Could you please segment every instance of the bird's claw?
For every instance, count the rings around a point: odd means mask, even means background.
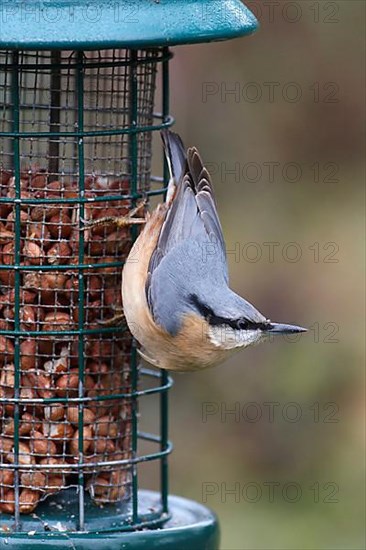
[[[105,326],[103,327],[122,326],[125,322],[125,317],[123,313],[124,312],[120,312],[115,314],[112,318],[104,320],[100,319],[96,322],[100,325]]]
[[[131,225],[137,225],[146,223],[146,217],[135,218],[134,216],[144,209],[147,203],[147,199],[143,198],[126,216],[109,216],[103,217],[99,219],[90,221],[85,221],[83,229],[85,230],[100,226],[110,225],[114,225],[118,228],[124,228]]]

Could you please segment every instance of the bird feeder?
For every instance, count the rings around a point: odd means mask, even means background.
[[[172,382],[167,373],[141,367],[128,328],[112,322],[122,308],[120,288],[122,267],[138,230],[135,225],[121,229],[89,224],[107,215],[134,215],[141,206],[140,199],[164,194],[168,179],[151,175],[152,134],[174,122],[169,113],[169,46],[233,38],[254,32],[257,24],[253,16],[239,0],[204,0],[84,1],[0,1],[0,403],[0,544],[19,549],[31,547],[116,548],[218,548],[218,526],[214,515],[202,505],[177,497],[168,497],[168,390]],[[141,431],[140,403],[158,397],[159,434]],[[141,488],[141,468],[153,462],[159,466],[158,490],[148,491]],[[160,78],[162,105],[155,110],[155,89]]]

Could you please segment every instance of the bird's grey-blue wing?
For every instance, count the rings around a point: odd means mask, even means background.
[[[225,257],[226,256],[224,239],[220,222],[218,216],[210,174],[204,166],[196,148],[189,148],[186,154],[181,138],[172,132],[166,131],[163,135],[163,142],[168,159],[168,165],[175,167],[173,174],[176,180],[177,190],[171,207],[168,212],[160,233],[156,249],[150,261],[149,270],[151,275],[163,258],[178,244],[188,239],[205,238],[220,248]],[[179,165],[181,167],[180,174],[177,174]]]
[[[228,278],[225,247],[220,221],[218,217],[211,179],[196,148],[190,148],[187,152],[180,179],[177,183],[177,191],[162,227],[156,248],[150,261],[146,290],[149,307],[156,321],[171,332],[175,332],[178,327],[179,320],[175,313],[180,312],[189,305],[188,295],[201,294],[209,276],[211,282],[217,282],[217,290],[228,283]],[[175,134],[169,132],[164,139],[175,139]]]

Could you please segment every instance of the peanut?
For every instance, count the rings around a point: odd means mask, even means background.
[[[0,280],[2,284],[6,287],[13,287],[15,284],[15,271],[11,269],[3,269],[1,270],[0,271]]]
[[[35,242],[39,245],[43,244],[44,248],[48,246],[51,236],[49,231],[45,225],[41,223],[36,222],[28,223],[26,237],[29,242]]]
[[[14,514],[15,508],[15,493],[13,489],[9,489],[8,491],[4,492],[4,494],[1,498],[0,503],[0,511],[4,513],[10,514]]]
[[[54,331],[71,330],[72,326],[70,315],[68,313],[55,311],[51,313],[46,314],[44,321],[43,330],[46,332],[50,331]]]
[[[48,263],[52,265],[61,264],[67,263],[67,261],[71,256],[72,251],[66,240],[63,240],[56,243],[49,249],[47,253],[47,257]]]
[[[82,445],[83,453],[86,453],[89,449],[91,447],[93,434],[92,430],[90,426],[85,426],[83,429],[83,443]],[[70,443],[70,451],[72,455],[77,456],[79,451],[79,430],[76,430],[72,439]]]
[[[43,262],[44,256],[41,248],[37,243],[29,241],[26,241],[23,247],[23,254],[27,262],[28,260],[30,264],[35,265],[39,265]]]
[[[100,476],[94,479],[90,480],[87,486],[87,487],[90,491],[92,498],[96,499],[98,497],[104,496],[108,491],[110,487],[110,485],[109,481],[104,478]]]
[[[55,444],[53,440],[48,438],[49,434],[44,435],[42,432],[34,430],[32,436],[30,440],[30,448],[32,452],[37,455],[44,456],[46,455],[53,456],[57,453],[57,449]]]
[[[0,364],[3,364],[4,360],[8,361],[14,357],[14,353],[15,349],[13,344],[12,341],[4,336],[0,335]],[[0,384],[2,384],[1,380]]]
[[[13,447],[14,445],[14,441],[12,438],[0,437],[0,454],[8,453]]]
[[[36,352],[37,348],[36,339],[28,339],[22,341],[20,345],[20,355],[21,369],[26,370],[35,369],[37,364]]]
[[[120,470],[116,471],[112,471],[110,474],[109,480],[99,475],[96,479],[90,481],[89,488],[92,498],[97,502],[103,503],[104,502],[116,502],[122,499],[126,496],[127,489],[126,485],[128,479],[126,470]]]
[[[26,465],[36,464],[35,463],[35,458],[31,454],[30,448],[27,444],[23,442],[19,442],[19,464]],[[15,461],[15,455],[14,450],[13,450],[6,455],[6,460],[14,465]]]
[[[79,410],[77,406],[69,406],[67,409],[66,416],[68,421],[72,424],[78,424],[79,416]],[[92,410],[88,409],[89,408],[84,408],[83,411],[83,421],[84,425],[88,424],[92,424],[95,420],[95,415]]]
[[[2,434],[9,436],[14,436],[14,419],[10,417],[3,419],[2,428]]]
[[[7,486],[12,486],[14,482],[14,471],[9,469],[0,469],[0,485],[2,486],[6,485]]]
[[[47,477],[46,490],[47,494],[57,493],[61,488],[62,489],[65,484],[65,480],[64,476],[56,475],[50,475]]]
[[[34,307],[31,305],[26,305],[21,308],[20,312],[21,328],[24,331],[35,331],[36,329],[36,315]]]
[[[40,499],[40,493],[41,492],[26,488],[21,491],[19,498],[19,507],[20,513],[28,514],[34,511]]]
[[[33,387],[41,398],[50,398],[54,397],[54,391],[51,387],[51,380],[49,374],[43,371],[39,370],[35,370],[33,371],[27,371],[27,375]]]
[[[2,245],[6,244],[11,243],[14,241],[14,236],[15,238],[14,232],[8,229],[2,224],[0,224],[0,244]]]
[[[93,427],[96,437],[100,436],[105,437],[107,436],[111,438],[115,438],[118,436],[119,430],[117,422],[112,421],[110,417],[106,415],[99,418],[97,422]]]
[[[35,190],[44,190],[47,185],[47,175],[44,173],[38,173],[32,177],[30,183],[30,189]],[[42,197],[40,196],[40,198],[44,198]]]
[[[9,213],[5,226],[7,230],[14,232],[15,223],[15,212],[13,209],[13,211]],[[20,213],[20,222],[21,226],[23,226],[28,223],[29,219],[29,215],[23,209]]]
[[[32,414],[25,412],[22,416],[20,420],[19,429],[19,435],[24,436],[29,434],[32,430],[36,423],[36,419]]]
[[[116,448],[113,442],[109,439],[105,438],[100,438],[99,436],[93,439],[93,453],[103,455],[108,454],[112,454],[115,452]]]
[[[71,394],[76,392],[79,384],[79,379],[78,374],[74,373],[75,374],[65,374],[60,376],[57,381],[56,386],[56,395],[63,398],[71,395]]]
[[[51,235],[54,239],[67,239],[70,237],[72,230],[72,223],[70,218],[66,212],[58,210],[58,212],[49,218],[49,221],[47,226],[49,231]]]
[[[24,487],[35,489],[44,489],[46,482],[46,475],[37,469],[36,471],[30,472],[25,472],[21,473],[20,480],[20,484]]]
[[[65,409],[63,405],[61,404],[53,404],[44,408],[44,416],[46,420],[51,421],[58,421],[63,419],[65,415]]]
[[[46,438],[50,438],[56,440],[70,440],[74,435],[74,429],[69,423],[61,422],[54,423],[50,422],[43,422],[43,433]],[[56,450],[55,452],[49,454],[55,454]],[[47,443],[50,443],[49,439]]]

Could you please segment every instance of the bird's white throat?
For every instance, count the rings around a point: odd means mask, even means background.
[[[242,330],[234,329],[227,325],[209,326],[209,337],[211,342],[216,346],[222,349],[230,350],[239,347],[246,347],[260,342],[265,336],[263,332],[259,329],[249,330]]]

